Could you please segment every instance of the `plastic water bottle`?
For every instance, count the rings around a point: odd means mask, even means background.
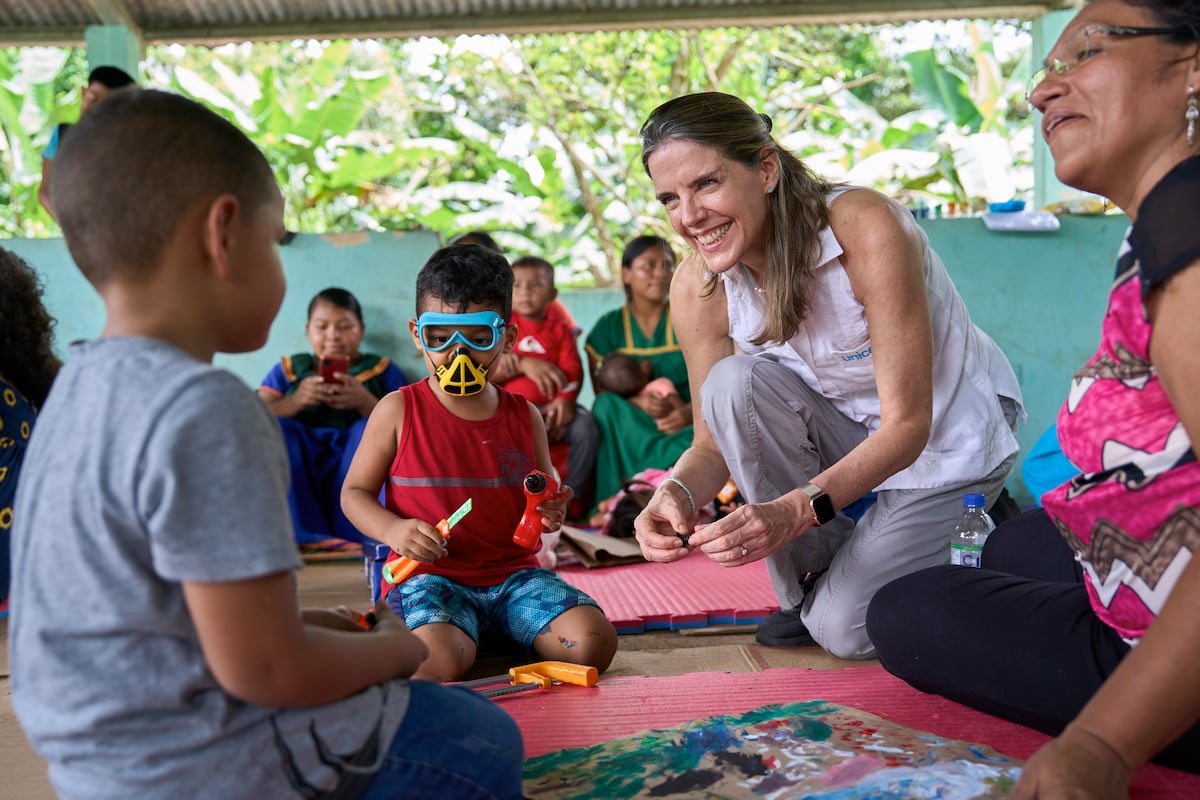
[[[981,555],[986,539],[995,526],[992,520],[985,510],[985,494],[965,494],[963,503],[964,509],[962,516],[956,525],[951,541],[950,551],[951,563],[955,565],[977,568],[981,566]]]

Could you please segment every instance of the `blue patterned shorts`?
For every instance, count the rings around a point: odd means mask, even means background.
[[[388,594],[388,603],[395,613],[402,616],[411,630],[433,623],[447,623],[462,629],[478,644],[481,631],[494,626],[497,631],[528,649],[554,618],[576,606],[599,606],[592,598],[564,581],[556,573],[540,568],[519,570],[500,585],[484,587],[466,586],[437,575],[421,574],[410,576]]]

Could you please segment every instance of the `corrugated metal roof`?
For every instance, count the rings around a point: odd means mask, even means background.
[[[495,32],[516,33],[634,28],[672,28],[733,25],[765,25],[816,22],[888,22],[932,18],[991,18],[1036,16],[1048,10],[1078,6],[1081,0],[0,0],[0,46],[39,44],[80,44],[87,26],[121,24],[140,34],[147,43],[193,42],[212,44],[234,41],[288,38],[393,37]]]

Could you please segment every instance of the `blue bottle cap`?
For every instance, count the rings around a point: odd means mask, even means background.
[[[968,507],[983,508],[986,501],[985,494],[969,493],[964,495],[964,499],[963,503],[964,507]]]
[[[1025,206],[1025,202],[1020,200],[1010,200],[1010,201],[991,203],[988,204],[988,211],[992,213],[1007,213],[1024,211]]]

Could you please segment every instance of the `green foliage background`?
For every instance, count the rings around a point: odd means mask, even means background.
[[[963,202],[979,197],[978,181],[965,174],[982,140],[1019,173],[1029,160],[1030,126],[1022,98],[1028,59],[997,60],[991,31],[1018,23],[969,23],[966,40],[898,57],[886,49],[880,28],[855,25],[386,40],[241,44],[213,49],[177,46],[150,48],[142,65],[145,84],[177,90],[205,103],[246,130],[271,160],[285,195],[289,228],[306,232],[431,228],[447,237],[469,229],[489,229],[510,253],[540,252],[558,266],[560,283],[610,285],[623,241],[646,230],[672,235],[640,164],[639,127],[652,108],[677,94],[713,90],[734,93],[773,117],[775,138],[831,177],[873,185],[907,203]],[[0,236],[54,236],[58,228],[37,201],[42,151],[56,123],[77,118],[80,89],[88,68],[82,50],[0,49]]]

